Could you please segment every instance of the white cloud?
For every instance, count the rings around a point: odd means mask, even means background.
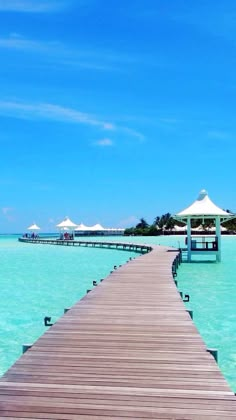
[[[121,131],[122,131],[127,134],[133,137],[135,137],[141,141],[144,141],[145,140],[145,136],[141,133],[133,129],[127,128],[129,127],[120,127]]]
[[[102,51],[94,51],[81,48],[79,49],[72,49],[63,43],[56,41],[43,41],[25,38],[25,37],[18,33],[11,33],[7,36],[0,38],[0,48],[15,51],[22,51],[37,55],[41,55],[49,66],[56,63],[64,67],[93,70],[98,71],[120,71],[126,61],[126,56],[117,54],[116,58],[109,55],[109,53]]]
[[[68,122],[72,123],[85,124],[92,126],[97,126],[105,130],[109,130],[113,129],[113,125],[110,123],[102,121],[97,118],[90,115],[86,113],[81,112],[71,108],[63,107],[62,106],[48,103],[42,103],[36,104],[19,102],[7,101],[0,101],[0,115],[4,115],[18,118],[27,119],[46,119],[50,120]]]
[[[123,132],[132,137],[138,138],[139,140],[143,140],[144,136],[140,133],[127,127],[119,126],[107,121],[104,121],[98,117],[79,111],[75,109],[55,104],[45,103],[27,103],[19,101],[0,101],[0,115],[27,120],[47,120],[71,123],[80,124],[97,127],[105,131]],[[106,137],[105,139],[100,140],[100,144],[97,142],[100,146],[112,146],[112,141]]]
[[[31,54],[41,54],[48,65],[56,63],[66,67],[78,68],[101,71],[112,71],[124,73],[129,73],[130,66],[132,70],[138,65],[143,65],[149,61],[147,57],[135,53],[131,54],[127,54],[123,52],[116,52],[112,54],[110,50],[98,49],[90,49],[79,43],[77,48],[73,47],[56,40],[44,40],[30,39],[25,37],[21,34],[13,32],[0,38],[0,48],[16,51],[18,50],[27,52]]]
[[[66,68],[81,69],[85,69],[93,71],[109,71],[120,71],[119,66],[119,56],[116,62],[111,61],[109,57],[106,53],[87,50],[72,49],[60,42],[56,41],[44,41],[28,39],[19,34],[11,33],[9,36],[0,38],[0,49],[24,52],[32,54],[43,59],[48,67],[56,64]],[[120,57],[121,62],[122,64],[122,57]]]
[[[10,49],[17,50],[21,50],[33,52],[34,51],[38,53],[40,52],[43,53],[50,53],[51,51],[55,51],[56,48],[62,49],[62,46],[57,42],[42,42],[24,38],[24,37],[17,33],[12,33],[8,36],[10,37],[0,38],[0,48]]]
[[[94,143],[96,145],[104,147],[111,146],[113,146],[113,142],[112,140],[108,138],[104,138],[104,139],[99,140]]]
[[[63,7],[66,3],[59,0],[55,1],[56,0],[0,0],[0,12],[13,12],[36,13],[40,13],[49,12],[63,8]]]
[[[108,130],[114,130],[115,129],[115,125],[110,123],[105,123],[104,126],[105,129]]]

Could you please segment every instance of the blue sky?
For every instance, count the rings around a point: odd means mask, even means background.
[[[35,221],[45,231],[53,231],[57,223],[67,216],[77,223],[94,224],[98,222],[108,227],[120,227],[134,225],[142,216],[151,224],[156,216],[168,211],[174,213],[189,205],[203,188],[207,189],[212,200],[219,206],[236,211],[235,171],[236,97],[236,3],[232,0],[200,0],[193,2],[182,0],[119,0],[0,0],[0,138],[1,154],[0,177],[0,232],[19,232]]]

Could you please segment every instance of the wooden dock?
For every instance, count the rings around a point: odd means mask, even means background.
[[[155,247],[152,251],[133,260],[116,270],[94,288],[43,335],[8,371],[0,380],[0,419],[44,419],[73,420],[79,419],[116,420],[123,419],[219,420],[236,419],[236,399],[222,375],[214,359],[207,349],[184,305],[172,277],[172,264],[178,252],[171,252],[165,247]]]
[[[76,240],[67,239],[51,238],[24,238],[20,237],[19,241],[24,243],[41,244],[53,245],[68,246],[79,246],[104,248],[121,250],[130,251],[141,253],[146,253],[151,251],[152,247],[149,245],[139,244],[124,242],[106,241]]]

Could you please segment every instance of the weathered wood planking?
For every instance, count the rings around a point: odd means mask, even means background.
[[[236,419],[236,400],[213,358],[207,351],[203,341],[186,310],[172,278],[172,262],[177,254],[163,247],[154,247],[153,251],[134,260],[115,271],[89,293],[71,309],[38,340],[8,371],[0,380],[0,419],[27,419],[123,419],[215,420]]]

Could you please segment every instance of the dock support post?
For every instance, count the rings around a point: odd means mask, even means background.
[[[191,318],[192,320],[193,318],[193,311],[191,310],[187,310],[187,311],[189,314]]]
[[[45,316],[44,319],[44,326],[51,326],[54,324],[49,321],[51,321],[51,317],[47,316]]]
[[[179,253],[180,265],[182,262],[182,252],[181,248]]]
[[[64,308],[64,314],[68,312],[70,309],[71,308]]]
[[[22,352],[23,354],[29,349],[32,347],[32,344],[23,344],[22,347]]]
[[[215,360],[217,364],[218,362],[218,351],[217,349],[213,349],[209,348],[208,350],[207,348],[207,352],[209,352],[214,358]]]

